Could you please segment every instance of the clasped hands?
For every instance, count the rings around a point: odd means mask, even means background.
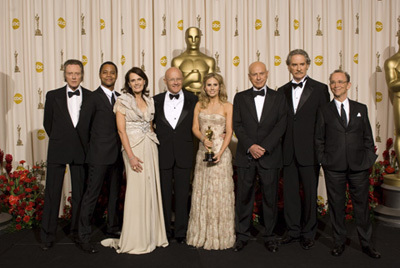
[[[203,141],[203,144],[207,150],[211,149],[213,145],[213,142],[211,141],[207,138],[206,137]],[[215,154],[213,158],[215,160],[211,163],[218,163],[220,160],[220,158],[222,154],[222,152],[219,152]]]
[[[250,154],[251,154],[254,159],[258,159],[264,155],[266,150],[262,147],[256,144],[253,144],[249,149]]]

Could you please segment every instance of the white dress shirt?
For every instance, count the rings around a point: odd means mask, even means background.
[[[293,103],[294,113],[296,113],[301,96],[307,80],[306,79],[307,76],[306,76],[299,82],[298,82],[293,79],[291,82],[297,84],[301,82],[303,83],[302,87],[297,86],[296,88],[292,87],[292,99]]]
[[[74,126],[75,128],[77,124],[79,119],[80,112],[82,101],[82,90],[80,85],[75,91],[79,91],[80,93],[80,95],[78,96],[74,95],[70,98],[69,99],[68,92],[74,92],[67,84],[67,92],[66,90],[67,98],[67,104],[69,113]]]
[[[254,100],[256,108],[258,121],[260,121],[263,109],[263,107],[266,95],[266,87],[265,85],[262,89],[258,90],[253,87],[254,92],[255,91],[259,91],[263,90],[265,94],[264,96],[256,95],[258,96],[254,97]]]
[[[178,99],[174,98],[170,98],[171,93],[168,90],[166,94],[165,93],[164,109],[164,113],[167,120],[172,127],[174,129],[175,129],[180,116],[183,108],[184,102],[184,95],[182,90],[181,90],[176,94],[179,94],[179,98]]]
[[[350,120],[349,113],[350,113],[349,102],[348,98],[347,98],[342,102],[338,101],[339,100],[334,99],[335,104],[338,111],[339,116],[341,116],[341,106],[343,102],[345,112],[346,113],[347,125],[349,122],[349,118]]]
[[[112,104],[111,99],[113,94],[116,101],[117,99],[117,97],[113,89],[113,91],[112,91],[105,87],[101,85],[100,88],[101,86],[101,88],[108,98],[110,102],[110,104]]]

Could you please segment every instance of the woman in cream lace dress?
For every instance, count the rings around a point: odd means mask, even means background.
[[[232,167],[232,155],[228,147],[232,136],[232,115],[233,107],[231,103],[227,102],[227,96],[225,87],[221,75],[213,73],[204,76],[203,85],[198,102],[195,107],[192,132],[201,142],[197,153],[193,185],[191,209],[187,237],[187,244],[196,247],[202,247],[205,249],[225,249],[233,247],[235,242],[234,219],[234,183],[232,177],[233,172]],[[210,147],[214,153],[214,162],[204,162],[205,153]],[[207,137],[205,133],[209,128],[214,132],[210,141]]]
[[[106,239],[101,242],[102,246],[112,247],[116,249],[118,253],[143,254],[151,252],[158,246],[167,247],[168,243],[165,230],[160,187],[158,157],[157,147],[158,141],[151,125],[154,115],[154,105],[153,100],[148,97],[148,90],[146,90],[148,83],[148,78],[140,68],[134,67],[125,75],[125,86],[123,90],[124,93],[119,96],[114,107],[117,119],[117,125],[123,148],[123,157],[125,166],[127,183],[124,210],[123,224],[120,239]]]

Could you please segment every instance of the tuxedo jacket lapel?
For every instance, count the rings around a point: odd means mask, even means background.
[[[275,100],[275,96],[273,96],[270,94],[270,90],[273,90],[267,87],[266,90],[266,96],[265,96],[263,108],[260,120],[260,124],[261,123],[267,118],[270,111],[274,105],[273,105]]]
[[[253,89],[252,88],[248,90],[246,95],[244,95],[244,100],[246,104],[247,107],[249,107],[249,111],[252,117],[258,122],[257,112],[254,99],[252,92]]]
[[[349,113],[350,113],[348,121],[348,127],[351,127],[355,121],[355,119],[359,111],[357,110],[355,105],[354,102],[352,102],[349,98],[349,111],[350,109]]]
[[[297,113],[298,112],[310,96],[311,96],[313,89],[312,85],[310,80],[306,82],[305,86],[301,95],[297,109]]]
[[[103,102],[105,106],[108,109],[112,112],[113,112],[113,107],[106,94],[101,88],[100,86],[96,91],[100,96],[100,97]]]
[[[341,126],[345,129],[348,127],[342,122],[342,120],[338,111],[335,103],[333,99],[329,104],[329,106],[332,112]]]
[[[64,90],[59,92],[61,93],[56,98],[57,105],[59,106],[60,110],[64,116],[66,121],[69,125],[70,123],[70,127],[74,128],[73,123],[71,117],[69,113],[67,101],[67,95],[66,91],[67,91],[66,87],[64,87]]]
[[[288,102],[289,107],[289,111],[291,115],[294,115],[293,97],[292,94],[292,88],[291,84],[288,84],[284,89],[284,93]]]
[[[181,114],[177,123],[176,127],[178,127],[180,124],[185,118],[189,113],[191,111],[189,110],[191,106],[191,101],[188,97],[187,93],[184,91],[183,90],[184,96],[184,103]]]
[[[162,94],[160,100],[157,105],[158,105],[158,110],[159,114],[158,116],[165,124],[171,128],[173,128],[172,127],[168,121],[165,116],[164,107],[165,98],[166,92],[165,92],[163,93]]]

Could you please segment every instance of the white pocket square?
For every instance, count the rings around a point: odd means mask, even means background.
[[[361,114],[359,113],[358,112],[357,117],[361,117]]]

